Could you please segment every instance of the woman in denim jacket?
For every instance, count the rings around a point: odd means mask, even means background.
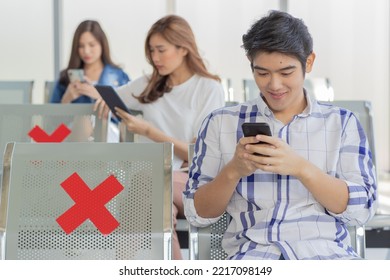
[[[61,71],[59,79],[54,88],[51,103],[92,103],[101,96],[94,87],[95,84],[117,87],[127,83],[130,80],[127,74],[111,60],[109,46],[107,38],[99,23],[92,20],[87,20],[80,23],[75,32],[73,39],[71,54],[67,68]],[[84,81],[78,80],[71,82],[68,76],[68,69],[84,69]]]

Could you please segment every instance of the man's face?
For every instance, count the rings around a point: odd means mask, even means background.
[[[291,119],[292,116],[301,113],[306,106],[306,102],[303,91],[304,76],[302,66],[300,62],[297,58],[276,52],[269,53],[265,52],[260,52],[253,58],[253,74],[257,85],[264,96],[266,102],[277,118],[281,120]],[[313,56],[308,58],[308,62],[306,66],[306,72],[310,72],[312,64],[314,60],[314,53]]]

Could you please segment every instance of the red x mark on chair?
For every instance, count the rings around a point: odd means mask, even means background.
[[[64,189],[75,202],[75,205],[70,208],[59,217],[58,217],[56,221],[68,235],[85,221],[89,218],[92,222],[102,234],[109,234],[119,226],[119,222],[115,218],[107,209],[105,205],[124,189],[124,188],[116,178],[112,175],[110,176],[92,190],[85,183],[77,173],[74,173],[60,184]]]
[[[62,124],[61,125],[57,127],[55,131],[50,135],[47,134],[43,129],[36,125],[33,129],[32,128],[28,134],[35,142],[41,142],[39,143],[46,142],[54,142],[58,143],[63,141],[71,132],[71,131],[66,125]]]

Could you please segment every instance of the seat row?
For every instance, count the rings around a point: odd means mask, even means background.
[[[131,259],[170,259],[171,255],[170,245],[172,229],[171,202],[171,171],[172,144],[112,143],[105,143],[107,134],[107,120],[99,119],[90,104],[66,105],[61,104],[29,105],[0,105],[0,146],[4,153],[4,161],[0,207],[0,223],[1,251],[3,258],[41,258],[56,259],[79,258],[94,259],[98,258]],[[109,185],[114,184],[114,178],[125,188],[120,193],[125,195],[112,197],[107,203],[107,209],[102,211],[109,212],[122,227],[118,227],[113,231],[120,235],[111,238],[111,233],[100,232],[99,227],[90,217],[69,233],[65,232],[56,219],[76,202],[63,185],[69,180],[78,186],[98,187],[110,176]],[[218,223],[203,229],[189,228],[189,239],[190,259],[219,259],[225,256],[220,244],[223,233],[230,219],[226,215]],[[375,157],[371,110],[369,102],[351,101],[338,104],[355,111],[367,134]],[[364,227],[356,227],[351,232],[355,242],[355,247],[364,257]],[[380,217],[381,223],[377,224],[377,218],[368,226],[383,227],[390,220]],[[144,228],[146,224],[156,228],[145,233]],[[193,145],[190,145],[189,158],[193,156]],[[45,245],[49,240],[59,240],[50,245]],[[123,212],[127,214],[126,219],[120,219]],[[36,142],[65,142],[60,144]],[[160,160],[156,163],[150,163],[149,160]],[[125,245],[123,240],[128,240],[130,244]],[[168,191],[162,191],[168,184]],[[125,222],[131,219],[131,226]],[[135,246],[124,248],[119,246]],[[20,222],[24,225],[15,224]]]

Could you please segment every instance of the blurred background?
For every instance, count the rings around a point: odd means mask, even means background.
[[[85,19],[94,19],[100,22],[108,37],[114,62],[120,64],[133,79],[150,71],[150,67],[146,62],[144,52],[144,42],[147,30],[159,18],[167,14],[175,13],[187,19],[194,31],[201,53],[206,60],[211,71],[218,74],[226,80],[226,101],[245,101],[243,80],[252,78],[248,62],[241,47],[241,38],[252,23],[272,9],[284,10],[303,19],[308,26],[314,40],[314,49],[317,55],[314,70],[308,77],[314,80],[326,81],[330,85],[336,100],[367,100],[372,102],[378,170],[380,174],[386,174],[390,169],[389,157],[390,153],[389,77],[390,6],[388,0],[197,0],[29,0],[0,0],[0,80],[34,80],[33,103],[44,103],[44,82],[56,80],[60,70],[64,68],[68,62],[73,34],[78,24]]]
[[[371,103],[377,167],[379,177],[380,203],[379,213],[390,214],[390,116],[389,112],[390,62],[390,5],[388,0],[208,0],[28,0],[0,0],[0,80],[10,81],[30,80],[34,82],[32,103],[39,104],[45,102],[44,89],[46,81],[55,81],[61,69],[65,68],[68,63],[74,31],[80,22],[87,19],[98,20],[108,36],[113,61],[123,67],[133,80],[151,70],[145,59],[144,44],[147,31],[156,20],[167,14],[177,14],[187,19],[193,29],[202,55],[206,61],[210,70],[223,78],[226,94],[226,101],[242,102],[251,97],[250,92],[252,76],[248,61],[241,46],[241,38],[253,22],[272,9],[284,10],[302,19],[308,26],[314,40],[314,50],[317,55],[313,72],[308,75],[306,87],[311,90],[322,100],[365,100]],[[390,248],[390,231],[385,227],[386,237],[380,238],[383,242],[377,246]],[[374,258],[390,259],[390,249],[378,253]],[[377,240],[377,231],[374,231],[371,240]]]

